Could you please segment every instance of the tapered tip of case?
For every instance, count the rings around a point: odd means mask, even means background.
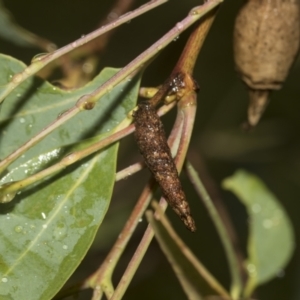
[[[182,218],[182,220],[187,228],[192,232],[195,232],[196,231],[196,227],[194,219],[190,216],[186,216],[185,218]]]

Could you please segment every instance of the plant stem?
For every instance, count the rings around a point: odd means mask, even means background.
[[[196,112],[196,95],[191,93],[186,98],[182,99],[179,103],[177,117],[168,142],[173,146],[171,148],[174,152],[174,146],[178,146],[177,154],[175,160],[176,166],[180,174],[185,158],[190,139]],[[142,239],[120,281],[111,300],[121,299],[124,294],[134,275],[154,235],[153,231],[150,225],[149,225]],[[167,202],[161,197],[160,203],[161,209],[164,211],[167,207]]]
[[[193,90],[193,86],[195,86],[195,82],[192,77],[194,67],[200,51],[203,45],[204,41],[215,18],[218,7],[213,7],[199,24],[193,31],[190,36],[185,46],[177,63],[168,79],[165,82],[151,100],[151,103],[155,106],[160,102],[162,98],[166,97],[174,83],[178,81],[178,74],[182,74],[179,78],[184,82],[184,85],[179,87],[183,90],[182,92]],[[174,101],[172,93],[172,88],[170,97],[171,101]]]
[[[169,0],[157,0],[155,1],[150,1],[137,9],[131,12],[127,13],[110,23],[106,25],[67,45],[55,51],[50,53],[43,56],[39,56],[36,60],[33,59],[32,63],[21,72],[14,75],[11,81],[7,84],[5,89],[3,89],[0,95],[0,104],[9,94],[13,90],[24,81],[36,73],[47,65],[51,62],[69,52],[91,41],[105,33],[123,24],[168,1]]]
[[[107,278],[111,279],[111,275],[125,248],[135,229],[138,224],[141,217],[148,205],[150,200],[151,200],[153,191],[155,184],[152,179],[144,189],[131,215],[125,225],[117,240],[103,263],[100,268],[85,281],[85,287],[90,287],[94,288],[97,286],[102,286],[102,282]]]
[[[203,201],[203,202],[207,209],[220,237],[222,243],[226,254],[229,265],[230,270],[232,279],[231,291],[231,295],[233,299],[238,299],[241,293],[242,289],[242,279],[239,270],[239,264],[237,259],[227,231],[225,226],[222,221],[210,197],[200,179],[196,171],[193,167],[190,162],[186,161],[186,169],[188,176],[190,180],[193,184],[196,191]]]
[[[22,190],[33,184],[35,184],[44,179],[54,175],[65,169],[67,167],[98,151],[108,146],[124,137],[128,135],[134,131],[134,127],[135,126],[131,125],[115,133],[108,136],[86,148],[81,150],[75,151],[62,158],[59,162],[43,170],[24,179],[5,184],[0,187],[0,194],[13,193]]]
[[[157,186],[152,179],[151,182],[145,188],[140,198],[131,215],[114,246],[113,247],[104,262],[101,266],[99,270],[95,273],[86,281],[86,285],[93,287],[98,286],[102,286],[102,283],[105,278],[110,278],[112,274],[114,268],[126,246],[142,215],[146,209],[152,197],[154,186]],[[174,147],[178,146],[178,131],[181,131],[182,122],[181,121],[181,116],[176,119],[169,141],[170,143],[174,144],[172,148],[175,150]],[[122,287],[126,289],[126,286],[122,285]],[[100,298],[94,298],[95,300]]]
[[[171,41],[205,14],[220,4],[223,0],[211,0],[200,6],[198,10],[192,10],[185,19],[180,22],[164,36],[130,63],[93,92],[89,94],[82,96],[73,107],[68,110],[47,126],[39,133],[8,156],[0,163],[0,174],[15,160],[30,148],[36,144],[57,128],[76,115],[83,110],[85,110],[86,106],[96,103],[100,98],[127,77],[135,73],[150,59],[154,56],[162,49],[168,45]],[[16,74],[21,76],[19,80],[23,81],[21,74]],[[158,92],[154,97],[160,93]]]
[[[127,136],[132,133],[135,129],[134,125],[129,125],[131,118],[126,118],[114,129],[115,133],[110,133],[110,135],[102,138],[102,139],[83,149],[75,151],[61,159],[59,162],[43,170],[24,179],[5,184],[2,186],[0,186],[0,196],[4,194],[10,193],[14,193],[23,190],[29,186],[58,173],[67,167],[79,161],[92,154],[97,152]],[[141,167],[139,167],[140,163],[138,163],[117,173],[116,177],[116,181],[120,180],[133,174],[141,169]],[[170,103],[172,104],[165,105],[160,108],[157,115],[161,116],[165,114],[174,107],[175,103]],[[131,174],[127,174],[131,171],[132,168]]]
[[[229,294],[225,289],[217,280],[196,257],[183,241],[177,234],[170,223],[167,217],[163,213],[160,208],[157,202],[153,201],[151,204],[155,209],[159,216],[159,220],[167,233],[172,240],[177,246],[185,257],[189,262],[197,271],[200,276],[206,281],[209,286],[225,299],[229,300],[230,298]],[[160,233],[156,231],[159,244],[167,256],[168,253],[172,256],[167,258],[175,271],[176,268],[178,273],[185,272],[182,269],[181,271],[182,265],[175,260],[172,254],[172,250],[167,248],[164,241],[159,240],[164,238]],[[158,222],[154,219],[153,212],[150,210],[146,212],[147,218],[150,218],[154,222]],[[179,281],[183,278],[178,277]]]
[[[44,68],[38,72],[38,76],[44,79],[48,78],[59,65],[63,77],[57,82],[67,89],[75,89],[85,85],[94,77],[102,54],[114,32],[115,31],[111,30],[80,47],[68,53],[57,59],[56,63],[49,64]],[[98,23],[97,28],[98,29],[108,24],[118,20],[120,16],[127,13],[136,0],[114,0],[112,6],[106,16]],[[89,65],[89,70],[85,67]]]
[[[145,164],[142,162],[138,162],[116,173],[116,182],[126,178],[127,179],[128,177],[141,170],[145,167]]]
[[[184,81],[184,87],[186,88],[181,99],[178,104],[178,111],[176,121],[169,139],[170,144],[174,144],[175,141],[178,140],[179,128],[181,128],[181,131],[177,154],[175,161],[178,172],[181,170],[185,159],[195,118],[196,108],[196,95],[194,88],[193,80],[187,81],[189,82]],[[189,72],[188,75],[192,73],[195,62],[202,44],[198,48],[193,44],[199,42],[199,36],[202,36],[202,42],[210,26],[207,26],[207,21],[205,21],[203,27],[204,25],[205,31],[201,25],[197,28],[198,34],[193,35],[181,58],[175,67],[171,75],[150,101],[155,105],[167,94],[170,83],[173,79],[175,73],[180,72],[185,73]],[[138,267],[152,239],[154,234],[152,229],[149,225],[138,247],[120,281],[111,300],[117,300],[122,298]],[[184,72],[180,69],[186,66],[182,64],[185,58],[190,55],[189,50],[193,50],[194,59],[189,61],[189,65],[184,68]],[[162,197],[160,204],[162,210],[166,210],[167,204],[166,202]],[[198,40],[194,38],[198,36]],[[208,23],[211,24],[212,18],[211,21]]]
[[[247,272],[244,266],[245,256],[243,252],[240,247],[238,237],[234,226],[231,221],[229,213],[224,203],[217,186],[213,179],[206,168],[205,163],[199,151],[193,151],[193,150],[189,152],[192,159],[194,168],[198,170],[198,175],[201,179],[202,183],[205,187],[212,200],[214,205],[217,210],[224,225],[227,230],[231,243],[234,248],[235,254],[238,260],[240,273],[242,276],[243,282],[243,286],[245,285],[248,277]]]
[[[90,287],[94,288],[94,293],[93,300],[99,300],[102,294],[99,294],[99,288],[101,288],[109,299],[114,300],[121,299],[124,294],[140,263],[153,237],[153,231],[149,225],[147,230],[112,296],[113,289],[111,285],[111,278],[113,271],[131,236],[137,225],[140,218],[148,205],[153,193],[154,185],[153,181],[146,186],[139,200],[118,239],[103,263],[98,270],[87,279],[80,287],[82,289]],[[195,118],[196,108],[196,95],[193,84],[187,84],[185,92],[179,101],[177,117],[168,141],[173,154],[176,148],[177,155],[175,161],[179,173],[183,165],[190,140]],[[130,69],[137,61],[141,64],[151,57],[159,51],[175,38],[181,32],[205,14],[220,4],[223,0],[212,0],[207,2],[203,5],[191,11],[189,15],[184,20],[180,22],[167,34],[122,70],[116,75],[118,78],[120,72],[125,72],[126,68]],[[98,98],[100,92],[110,81],[115,82],[113,77],[101,87],[91,94],[89,98],[78,101],[78,107],[85,101],[93,102],[96,94]],[[157,93],[154,97],[159,93],[161,99],[166,91],[166,83]],[[164,211],[168,205],[163,197],[160,202],[160,205]],[[107,284],[111,287],[107,290]]]
[[[184,73],[193,74],[194,67],[200,51],[202,48],[205,39],[215,18],[218,7],[212,10],[206,15],[205,15],[204,19],[200,21],[198,25],[191,34],[179,59],[177,64],[172,73],[175,74],[179,71]]]

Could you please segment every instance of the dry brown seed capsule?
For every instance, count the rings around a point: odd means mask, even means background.
[[[163,194],[169,204],[184,223],[187,228],[193,232],[196,230],[195,223],[190,213],[190,209],[181,185],[175,163],[174,162],[169,148],[164,130],[163,125],[153,106],[148,101],[138,104],[138,110],[134,112],[134,120],[136,129],[135,133],[135,137],[139,150],[142,155],[147,166],[152,173],[155,179],[161,188]]]
[[[248,121],[253,127],[258,122],[268,102],[268,98],[270,90],[276,90],[280,89],[298,52],[300,39],[300,5],[299,0],[248,0],[242,8],[237,16],[234,30],[234,50],[236,69],[240,74],[242,79],[248,86],[250,90],[250,102],[248,112]]]

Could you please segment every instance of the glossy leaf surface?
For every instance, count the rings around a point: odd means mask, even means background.
[[[108,208],[114,184],[118,143],[69,167],[64,171],[16,195],[12,202],[0,205],[0,299],[24,299],[24,295],[29,299],[51,299],[70,276],[81,261],[89,248]],[[50,165],[69,153],[98,141],[103,135],[107,136],[135,105],[138,91],[138,79],[135,83],[127,81],[119,85],[99,101],[93,110],[83,112],[64,124],[12,164],[0,183],[21,179]],[[84,88],[72,91],[63,91],[46,82],[34,79],[25,82],[6,99],[1,109],[1,158],[7,155],[57,117],[59,113],[74,105],[80,96],[92,91],[116,72],[112,69],[106,69]],[[9,57],[0,56],[1,85],[10,78],[9,74],[20,71],[25,65]],[[80,141],[95,134],[99,134],[95,138]]]
[[[106,68],[92,81],[85,86],[77,90],[67,91],[61,89],[37,78],[33,77],[24,82],[9,95],[1,106],[0,122],[1,136],[1,145],[6,145],[0,148],[0,159],[5,157],[39,132],[45,127],[56,119],[64,112],[75,105],[78,99],[84,95],[90,93],[116,73],[116,69]],[[49,150],[64,145],[74,143],[86,138],[109,131],[116,126],[125,118],[127,113],[133,107],[137,97],[137,80],[127,81],[125,80],[100,99],[93,109],[82,111],[62,126],[54,131],[38,144],[38,146],[31,149],[12,166],[17,166],[31,158]],[[0,55],[0,88],[12,79],[13,75],[23,70],[26,66],[22,63],[10,57],[4,55]]]
[[[294,248],[294,237],[292,225],[287,214],[277,198],[259,178],[252,174],[242,170],[238,170],[232,177],[226,178],[223,182],[223,187],[233,192],[246,207],[249,217],[248,259],[246,263],[246,268],[248,272],[249,278],[246,289],[246,293],[250,295],[253,289],[257,286],[271,279],[275,276],[285,267],[291,256]]]

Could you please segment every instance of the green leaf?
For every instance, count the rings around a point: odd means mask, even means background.
[[[231,177],[226,178],[223,182],[223,187],[233,192],[246,207],[249,217],[249,221],[248,258],[246,264],[246,268],[249,275],[249,279],[246,287],[245,296],[249,296],[255,287],[271,279],[286,266],[293,252],[295,242],[293,230],[291,223],[288,216],[279,201],[259,178],[252,174],[242,170],[239,170]]]
[[[80,89],[69,91],[62,90],[54,86],[47,82],[34,77],[28,79],[12,92],[5,100],[1,107],[0,120],[0,128],[2,132],[1,143],[0,152],[1,160],[5,157],[35,135],[42,129],[57,118],[60,114],[76,104],[77,100],[84,95],[90,93],[114,75],[119,70],[110,68],[105,68],[95,79]],[[17,166],[40,153],[68,144],[75,143],[81,140],[109,131],[120,123],[124,119],[135,103],[137,96],[137,86],[139,82],[139,77],[132,81],[123,81],[115,88],[101,98],[92,110],[88,110],[82,111],[62,126],[55,130],[43,140],[35,147],[27,151],[25,155],[18,159],[11,167]],[[4,85],[10,81],[13,74],[20,72],[26,67],[23,63],[13,58],[4,55],[0,55],[0,86]]]
[[[5,39],[19,46],[28,47],[33,46],[37,46],[44,49],[48,51],[53,50],[54,45],[45,39],[41,38],[18,25],[15,21],[11,14],[4,6],[2,0],[0,2],[0,36]]]
[[[0,234],[1,238],[0,251],[0,279],[0,296],[9,296],[13,299],[22,299],[24,293],[30,299],[49,299],[57,292],[81,261],[92,242],[99,226],[103,219],[108,208],[114,184],[117,144],[107,149],[86,162],[79,164],[53,180],[39,185],[33,190],[22,193],[10,204],[5,205],[5,211],[0,216]]]
[[[24,299],[24,295],[29,299],[51,299],[58,291],[78,266],[89,248],[108,208],[114,184],[118,143],[69,167],[64,171],[16,195],[12,202],[0,205],[0,299]],[[99,101],[93,110],[81,113],[52,133],[9,167],[6,175],[2,178],[1,183],[19,180],[52,164],[68,153],[87,146],[110,134],[135,105],[138,91],[138,80],[134,82],[123,82]],[[63,91],[46,82],[34,78],[25,82],[6,99],[1,110],[2,129],[1,155],[7,155],[57,117],[57,115],[74,104],[82,94],[89,93],[114,74],[116,70],[106,69],[85,87],[71,92]],[[0,74],[2,83],[4,77],[23,68],[21,63],[9,57],[0,56]],[[101,134],[85,141],[81,141],[95,134]]]

